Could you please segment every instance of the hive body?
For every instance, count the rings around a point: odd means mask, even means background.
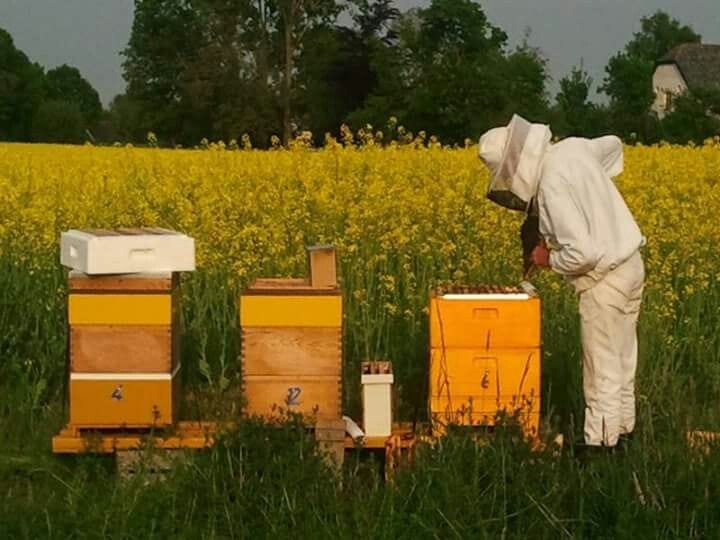
[[[142,428],[172,425],[176,421],[180,379],[179,342],[179,292],[177,275],[168,273],[92,276],[73,271],[69,276],[68,316],[70,325],[70,424],[79,428],[116,428],[125,427]]]
[[[475,288],[469,289],[438,291],[432,295],[430,309],[430,410],[434,429],[441,431],[451,424],[470,426],[494,426],[499,412],[516,416],[528,436],[537,436],[539,423],[541,368],[541,312],[540,299],[519,289],[502,288]]]

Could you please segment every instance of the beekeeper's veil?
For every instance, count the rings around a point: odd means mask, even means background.
[[[536,196],[543,157],[550,143],[552,134],[548,126],[540,124],[532,124],[515,114],[508,126],[493,129],[485,133],[480,139],[479,156],[491,171],[491,179],[487,195],[490,200],[511,210],[527,211],[531,200]]]

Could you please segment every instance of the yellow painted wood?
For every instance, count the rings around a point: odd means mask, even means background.
[[[172,295],[165,294],[70,294],[68,299],[69,321],[70,325],[172,325]]]
[[[531,298],[527,300],[446,300],[439,298],[431,298],[430,313],[430,327],[431,347],[503,349],[537,347],[541,345],[541,306],[539,298]]]
[[[146,427],[171,425],[176,419],[174,403],[178,396],[173,396],[173,385],[176,381],[171,379],[159,380],[126,380],[118,373],[118,378],[113,380],[70,380],[70,422],[74,427],[97,428],[128,427]]]
[[[342,326],[342,297],[338,295],[296,296],[263,296],[245,295],[240,298],[240,322],[243,327],[338,327]]]
[[[519,350],[433,349],[431,353],[430,380],[430,410],[434,419],[442,424],[473,425],[493,425],[498,411],[521,415],[527,434],[538,427],[536,417],[539,413],[541,402],[541,356],[539,348]]]
[[[497,396],[508,397],[526,395],[533,391],[538,396],[540,389],[541,361],[540,348],[533,349],[497,350],[452,349],[444,351],[440,349],[433,349],[431,353],[430,380],[430,395],[435,396],[449,394],[475,396]]]

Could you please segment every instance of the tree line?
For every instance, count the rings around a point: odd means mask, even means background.
[[[699,34],[661,10],[641,19],[641,29],[607,63],[604,80],[597,85],[580,63],[559,82],[559,93],[549,96],[547,59],[530,42],[529,31],[519,45],[510,48],[508,34],[489,20],[480,4],[471,0],[432,0],[428,7],[401,12],[391,0],[135,0],[135,16],[127,46],[122,52],[126,91],[103,110],[97,93],[76,68],[64,65],[46,72],[15,47],[10,35],[0,29],[0,140],[63,142],[146,142],[150,132],[153,144],[195,146],[203,139],[226,142],[249,138],[257,148],[288,141],[298,132],[310,131],[319,145],[327,133],[338,136],[342,124],[356,129],[370,125],[390,138],[399,127],[416,134],[423,131],[447,144],[459,144],[507,121],[513,112],[550,125],[558,136],[616,133],[629,141],[700,141],[720,133],[720,99],[718,91],[699,89],[677,98],[673,112],[660,121],[650,110],[653,99],[652,76],[656,61],[678,44],[701,41]],[[606,94],[606,104],[590,99],[594,90]]]

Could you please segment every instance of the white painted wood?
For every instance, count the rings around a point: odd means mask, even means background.
[[[61,264],[74,270],[90,275],[171,272],[195,270],[195,252],[194,239],[183,234],[168,230],[158,234],[136,234],[100,235],[78,230],[70,230],[61,234]]]
[[[394,380],[392,374],[363,374],[361,377],[363,392],[363,420],[365,435],[367,437],[386,437],[391,435],[392,431],[392,385]]]

